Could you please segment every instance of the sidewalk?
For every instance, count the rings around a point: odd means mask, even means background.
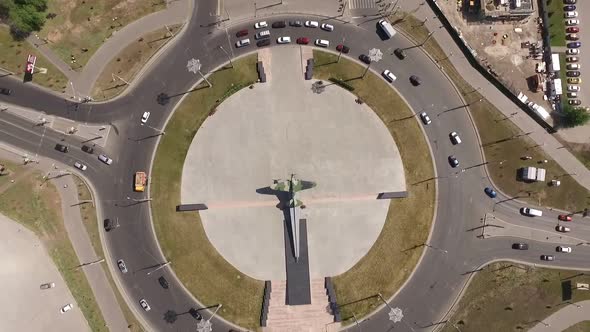
[[[534,132],[528,136],[543,148],[545,153],[554,160],[581,185],[590,190],[590,171],[550,134],[549,134],[509,99],[483,77],[465,58],[461,50],[446,30],[441,29],[441,23],[436,17],[428,4],[420,5],[424,0],[408,0],[399,2],[403,10],[409,12],[419,8],[413,15],[423,21],[428,18],[425,25],[430,31],[434,31],[433,37],[446,54],[455,54],[448,58],[463,78],[475,88],[480,88],[479,92],[487,99],[494,102],[495,106],[518,127],[524,132]],[[510,117],[515,111],[518,115]]]
[[[91,244],[90,239],[81,218],[79,207],[73,204],[78,204],[78,195],[75,184],[71,176],[63,176],[51,180],[56,187],[60,195],[65,228],[69,238],[81,264],[96,261],[104,258],[97,256]],[[110,331],[128,331],[128,324],[125,318],[101,264],[96,264],[83,267],[87,279],[106,323]],[[43,172],[50,172],[50,177],[68,168],[49,159],[40,158],[40,163],[32,166]],[[0,149],[0,157],[17,162],[22,160],[21,154],[18,149],[1,144]]]
[[[577,323],[582,321],[586,321],[590,320],[590,300],[572,303],[563,303],[564,307],[540,322],[528,331],[531,332],[560,332]]]

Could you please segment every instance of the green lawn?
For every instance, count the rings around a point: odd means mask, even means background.
[[[564,332],[586,332],[590,331],[590,320],[586,320],[578,323],[570,327],[563,331]]]
[[[80,263],[70,242],[64,226],[61,211],[61,204],[58,192],[51,182],[44,182],[41,174],[35,172],[33,176],[24,177],[0,194],[0,212],[30,229],[40,238],[61,274],[89,325],[92,331],[108,331],[106,325],[84,273],[81,269],[76,268]]]
[[[204,84],[202,88],[189,93],[176,110],[165,129],[166,135],[162,136],[153,165],[151,190],[153,220],[158,239],[167,260],[172,261],[172,266],[176,274],[192,294],[207,307],[220,303],[223,305],[218,314],[240,326],[258,331],[263,295],[263,281],[253,279],[237,270],[220,255],[209,241],[197,212],[176,213],[175,208],[180,202],[180,191],[182,170],[185,157],[194,136],[201,125],[213,112],[218,104],[235,92],[254,83],[257,79],[256,66],[257,54],[234,61],[234,69],[219,70],[208,78],[213,87],[208,89]]]
[[[26,41],[15,41],[10,34],[8,26],[0,26],[0,60],[0,67],[14,73],[18,79],[22,80],[24,76],[24,72],[26,65],[27,56],[30,54],[37,56],[36,64],[36,68],[47,68],[47,74],[34,73],[32,82],[58,92],[64,92],[66,88],[68,81],[64,74],[51,64],[32,46]]]
[[[66,63],[71,65],[73,69],[77,70],[84,66],[100,46],[114,33],[130,23],[142,17],[165,8],[165,0],[144,0],[140,1],[114,0],[91,1],[87,0],[49,0],[47,13],[58,14],[55,18],[47,19],[44,28],[38,33],[41,38],[47,38],[50,46]],[[71,55],[75,57],[76,63],[72,63]],[[83,49],[89,50],[84,53]]]
[[[364,71],[364,67],[343,58],[336,64],[337,56],[319,51],[314,51],[315,68],[313,77],[325,80],[336,78],[342,80],[354,88],[353,92],[375,112],[388,128],[399,150],[403,162],[408,194],[408,198],[391,200],[387,217],[381,234],[366,256],[361,259],[352,269],[334,278],[334,284],[343,319],[351,323],[353,313],[359,318],[368,314],[381,304],[380,299],[374,295],[380,293],[387,299],[398,290],[414,269],[422,252],[423,246],[408,250],[426,242],[433,218],[435,193],[433,181],[423,181],[435,178],[429,150],[424,136],[417,119],[402,98],[380,77],[369,72],[364,79],[359,79]],[[340,88],[335,85],[327,88]]]
[[[553,313],[567,305],[572,305],[562,299],[562,281],[571,280],[571,287],[576,287],[576,283],[590,283],[590,274],[578,271],[538,268],[513,263],[501,262],[489,265],[475,275],[469,287],[456,307],[456,311],[444,328],[443,332],[456,332],[454,324],[462,331],[490,331],[491,326],[496,331],[523,331],[529,329]],[[573,289],[571,303],[590,299],[590,292]]]
[[[459,75],[434,38],[430,38],[423,47],[434,59],[446,59],[439,62],[462,94],[467,104],[471,104],[469,110],[480,135],[486,158],[489,162],[488,169],[494,183],[504,192],[508,195],[536,205],[548,206],[569,211],[579,211],[588,205],[589,192],[575,181],[554,161],[546,155],[540,146],[538,146],[496,108],[492,102],[488,101]],[[557,177],[561,182],[561,187],[551,187],[544,183],[537,183],[527,184],[516,181],[516,172],[518,168],[528,166],[539,166],[536,161],[549,160],[542,167],[547,169],[547,181]],[[420,25],[420,21],[409,15],[404,22],[395,24],[396,29],[400,29],[417,41],[423,41],[429,33],[427,29]],[[403,13],[398,13],[391,18],[392,23],[403,17]],[[534,158],[529,161],[523,161],[519,158],[525,154]],[[477,101],[483,99],[482,103]]]
[[[565,24],[563,7],[564,5],[562,0],[549,0],[548,3],[547,8],[549,12],[549,30],[551,41],[551,46],[565,46],[566,42],[565,41]]]

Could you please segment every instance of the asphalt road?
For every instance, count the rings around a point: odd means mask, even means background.
[[[190,58],[200,59],[202,65],[201,72],[206,73],[221,65],[226,58],[219,45],[232,49],[235,57],[255,50],[255,44],[239,50],[234,48],[235,32],[248,26],[252,40],[253,21],[233,26],[228,32],[207,26],[211,19],[208,13],[213,10],[201,2],[194,12],[186,32],[174,42],[125,96],[104,104],[79,104],[64,100],[35,86],[23,84],[10,78],[0,78],[1,84],[15,90],[11,97],[0,96],[0,102],[8,102],[83,122],[110,123],[117,126],[103,151],[115,160],[112,166],[108,166],[80,150],[82,143],[66,136],[65,141],[70,147],[70,153],[64,154],[52,149],[64,136],[6,113],[0,113],[0,139],[28,151],[35,152],[71,165],[76,160],[81,160],[90,167],[84,174],[94,185],[104,218],[119,218],[120,227],[105,235],[112,265],[119,257],[125,260],[130,273],[119,276],[125,291],[134,302],[136,310],[142,312],[137,301],[144,297],[153,309],[142,316],[154,330],[190,331],[195,329],[196,321],[187,313],[190,307],[201,307],[176,282],[167,267],[147,275],[166,261],[159,250],[151,226],[148,202],[141,202],[148,194],[132,192],[133,172],[150,169],[151,158],[156,148],[158,131],[140,124],[141,113],[151,111],[149,126],[162,128],[178,100],[201,77],[187,71],[186,64]],[[460,160],[462,169],[483,163],[474,127],[463,108],[454,109],[463,104],[449,83],[430,60],[418,49],[408,50],[408,57],[402,61],[390,55],[395,48],[412,46],[399,35],[385,42],[377,36],[375,21],[359,26],[330,22],[336,26],[335,32],[326,32],[319,29],[299,28],[272,29],[273,48],[275,39],[280,36],[320,38],[330,40],[332,50],[345,37],[353,59],[375,47],[384,51],[383,59],[370,67],[376,72],[389,68],[398,78],[394,85],[404,96],[416,112],[427,111],[433,121],[425,130],[433,150],[439,181],[438,209],[434,229],[424,258],[410,281],[393,300],[390,305],[404,309],[404,320],[394,327],[398,330],[432,330],[442,318],[466,281],[471,272],[492,259],[509,258],[537,263],[540,254],[553,253],[555,244],[533,243],[529,251],[514,251],[509,246],[517,239],[503,238],[478,239],[472,229],[482,225],[481,218],[493,210],[507,221],[537,227],[531,219],[518,214],[519,202],[509,201],[494,206],[495,202],[508,199],[500,194],[494,201],[482,192],[490,183],[483,167],[473,167],[462,173],[448,165],[447,157],[452,154]],[[585,246],[568,255],[560,255],[555,264],[576,268],[586,268],[590,251]],[[385,309],[362,323],[365,330],[386,331],[392,327]],[[549,212],[547,217],[534,219],[543,227],[555,225],[555,216]],[[457,131],[463,140],[462,144],[453,147],[448,137],[450,131]],[[572,223],[575,232],[585,235],[590,233],[589,225]],[[408,82],[409,75],[419,75],[424,83],[416,88]],[[214,318],[214,331],[226,331],[231,327]],[[162,289],[156,280],[163,274],[171,284],[168,290]],[[168,310],[178,314],[174,323],[167,322],[163,317]],[[157,103],[157,96],[163,92],[170,97],[164,105]],[[209,307],[217,303],[204,303]]]

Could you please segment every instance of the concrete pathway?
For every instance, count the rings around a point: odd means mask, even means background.
[[[560,332],[579,322],[590,320],[590,300],[572,303],[563,303],[564,307],[540,322],[527,332]]]
[[[79,259],[80,263],[88,263],[97,261],[103,258],[96,255],[85,227],[82,222],[79,207],[73,205],[78,203],[78,195],[75,184],[71,176],[63,176],[51,180],[57,188],[61,198],[62,210],[65,227],[73,247]],[[83,268],[87,279],[106,323],[110,331],[128,331],[128,324],[125,318],[101,264],[93,264]],[[71,171],[71,168],[65,166],[48,159],[40,158],[39,163],[32,166],[43,172],[49,172],[49,177],[54,176],[65,170]],[[18,162],[22,162],[21,151],[3,143],[0,146],[0,158]]]

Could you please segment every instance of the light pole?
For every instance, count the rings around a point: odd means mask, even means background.
[[[220,45],[219,44],[219,48],[225,53],[228,58],[230,64],[232,68],[234,68],[231,57],[227,51]]]
[[[197,59],[191,58],[187,63],[187,70],[196,74],[198,72],[201,76],[207,83],[210,86],[208,87],[212,87],[212,85],[202,73],[200,70],[202,66],[199,59]]]
[[[369,50],[368,54],[370,61],[364,72],[362,76],[362,78],[364,78],[370,67],[373,62],[377,62],[381,60],[383,55],[383,54],[380,49],[374,48]]]
[[[447,252],[448,254],[448,251],[437,247],[432,246],[427,243],[424,243],[424,247],[425,246],[432,249],[440,251],[446,254]]]
[[[167,262],[162,264],[153,270],[148,272],[147,271],[147,275],[149,275],[167,266],[171,264],[171,261],[169,261]]]
[[[158,132],[159,135],[165,135],[165,131],[151,126],[146,124],[144,124],[145,126],[150,128]]]
[[[135,202],[143,202],[150,201],[153,199],[151,198],[135,199],[128,196],[126,198],[127,200],[131,200]]]
[[[424,41],[420,44],[417,46],[422,46],[431,38],[435,31],[431,31],[433,32],[430,32]]]
[[[341,56],[342,52],[344,48],[345,37],[343,37],[342,40],[342,47],[340,49],[338,56],[337,63],[339,63]]]
[[[352,315],[356,325],[357,326],[359,331],[362,331],[359,323],[355,314],[353,312]]]
[[[217,312],[222,306],[222,304],[219,304],[214,312],[210,318],[206,320],[201,320],[197,325],[197,331],[200,332],[211,332],[212,330],[212,325],[210,321],[215,316]]]
[[[466,106],[470,106],[479,102],[481,102],[485,99],[481,98],[473,102],[471,102],[467,104],[466,105]]]
[[[449,59],[453,54],[451,51],[447,56],[441,59],[436,61],[438,63],[445,60]]]

